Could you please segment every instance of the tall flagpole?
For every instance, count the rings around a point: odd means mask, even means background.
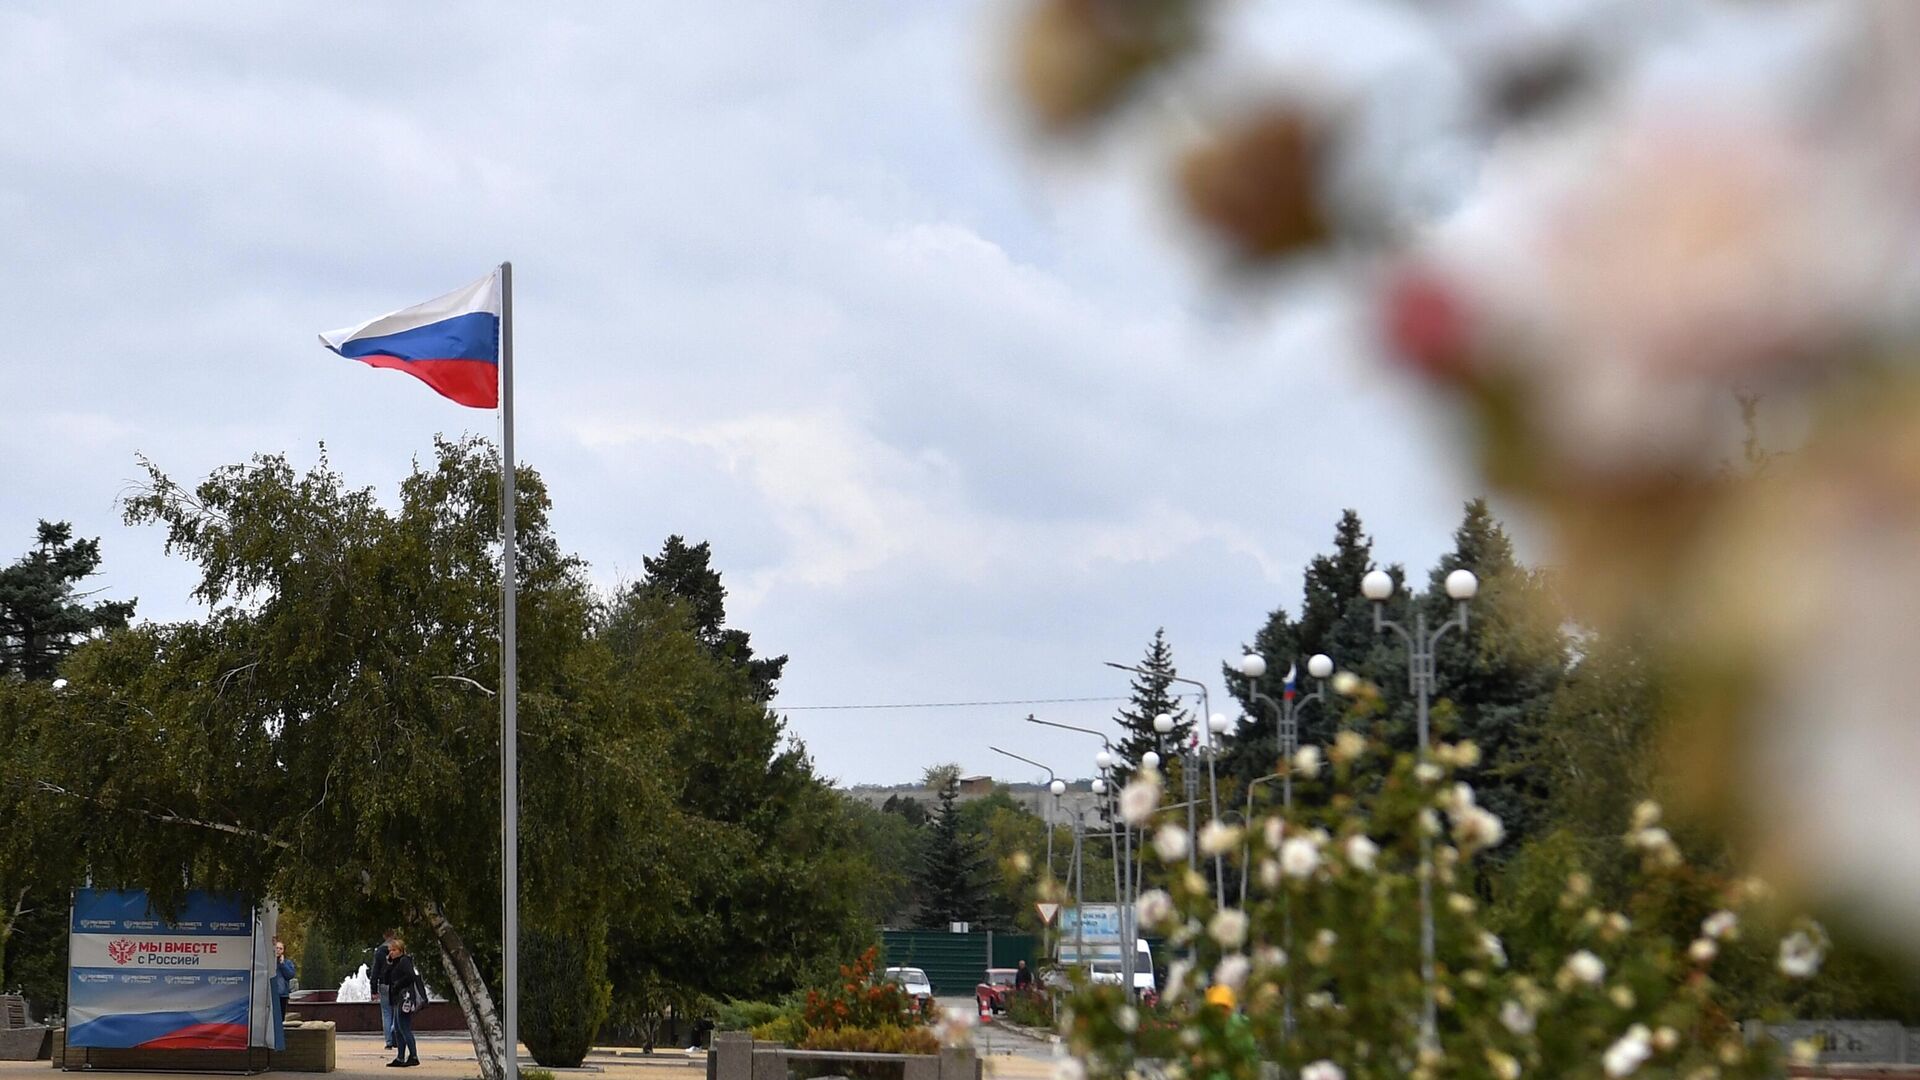
[[[499,372],[502,463],[502,510],[503,520],[501,696],[502,720],[501,753],[502,880],[504,967],[502,1074],[503,1080],[517,1080],[518,978],[518,811],[515,499],[515,461],[513,437],[513,393],[512,270],[510,261],[499,264],[502,294],[500,368]]]

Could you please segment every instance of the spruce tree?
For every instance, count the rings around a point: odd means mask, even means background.
[[[13,675],[32,680],[52,679],[60,662],[80,643],[96,633],[125,627],[134,610],[134,602],[105,601],[89,604],[84,601],[90,594],[77,592],[76,585],[97,572],[100,560],[98,539],[74,540],[70,523],[42,521],[38,525],[35,548],[11,566],[0,570],[0,675]]]
[[[1195,718],[1180,702],[1172,690],[1175,669],[1164,629],[1159,628],[1154,636],[1132,680],[1129,704],[1118,712],[1116,720],[1123,732],[1116,750],[1122,762],[1115,765],[1114,772],[1120,783],[1126,782],[1142,755],[1151,750],[1167,755],[1184,748],[1193,734]],[[1171,715],[1174,721],[1173,731],[1163,737],[1154,728],[1155,717],[1163,713]]]
[[[1307,656],[1326,652],[1338,669],[1361,670],[1383,644],[1373,632],[1371,611],[1360,591],[1360,581],[1372,566],[1371,541],[1356,510],[1346,509],[1336,525],[1333,552],[1314,557],[1306,568],[1300,618],[1293,621],[1284,606],[1273,609],[1249,648],[1266,659],[1268,671],[1257,683],[1259,691],[1275,702],[1283,699],[1286,672],[1295,664],[1298,690],[1304,696],[1314,688],[1304,669]],[[1230,661],[1223,669],[1223,678],[1245,713],[1229,741],[1220,768],[1243,783],[1275,771],[1278,757],[1277,720],[1270,705],[1252,703],[1247,680]],[[1322,703],[1301,707],[1298,716],[1300,745],[1323,745],[1330,742],[1340,723],[1339,709]]]
[[[933,816],[926,839],[918,891],[920,898],[918,921],[923,928],[945,929],[951,922],[972,922],[985,915],[984,861],[978,836],[963,830],[957,806],[958,781],[948,783],[940,792],[938,809]]]
[[[725,627],[725,589],[718,571],[712,568],[710,545],[706,541],[690,546],[678,535],[669,535],[658,556],[643,557],[644,579],[631,591],[670,597],[687,606],[695,632],[709,651],[747,674],[757,701],[770,701],[788,658],[784,655],[772,658],[755,657],[747,631]]]

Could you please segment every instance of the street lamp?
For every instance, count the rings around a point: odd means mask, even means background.
[[[1203,716],[1210,713],[1210,700],[1207,685],[1202,682],[1163,672],[1150,671],[1137,666],[1108,661],[1105,665],[1116,669],[1193,686],[1200,691]],[[1209,722],[1209,752],[1207,756],[1209,788],[1209,801],[1212,819],[1219,820],[1219,807],[1217,792],[1217,779],[1213,754],[1213,730]],[[1223,857],[1214,856],[1216,896],[1225,900]],[[1189,866],[1193,867],[1196,830],[1191,793],[1189,799]],[[1161,714],[1155,718],[1155,730],[1163,734],[1172,731],[1172,718],[1167,714]],[[1163,729],[1160,724],[1160,716],[1167,717],[1167,726]],[[1198,781],[1189,779],[1190,786]],[[1188,777],[1193,776],[1189,768]]]
[[[1142,764],[1145,768],[1157,770],[1161,762],[1161,757],[1159,753],[1149,750],[1142,755]]]
[[[1134,941],[1134,923],[1131,906],[1116,882],[1116,900],[1119,904],[1125,950],[1122,960],[1122,974],[1127,986],[1131,988]],[[1031,714],[1027,718],[1028,722],[1093,735],[1101,740],[1103,748],[1096,756],[1096,762],[1103,772],[1120,760],[1113,752],[1112,744],[1105,734],[1097,730],[1058,722],[1042,720]],[[1124,832],[1127,848],[1127,858],[1131,859],[1131,828],[1115,814],[1111,816]],[[1104,796],[1108,786],[1104,779],[1094,779],[1092,786],[1093,795]],[[1127,877],[1130,887],[1133,879],[1130,873]]]
[[[1048,776],[1048,790],[1053,797],[1046,819],[1047,829],[1047,869],[1049,880],[1053,875],[1053,843],[1054,821],[1057,811],[1059,797],[1064,794],[1066,787],[1065,783],[1057,778],[1054,770],[1044,764],[1000,748],[989,745],[992,751],[1043,770]]]
[[[1297,711],[1306,704],[1318,702],[1324,707],[1329,700],[1325,680],[1334,672],[1333,660],[1324,653],[1313,654],[1307,662],[1308,673],[1320,684],[1312,693],[1296,699],[1294,688],[1294,666],[1289,666],[1282,700],[1278,703],[1258,689],[1258,681],[1268,670],[1267,662],[1261,654],[1249,652],[1240,659],[1237,669],[1247,678],[1249,699],[1254,704],[1263,703],[1274,710],[1276,718],[1276,737],[1283,777],[1283,805],[1290,810],[1292,806],[1291,759],[1298,748]]]
[[[1464,633],[1468,625],[1468,608],[1478,589],[1478,578],[1464,567],[1449,573],[1443,582],[1447,596],[1455,602],[1455,614],[1430,632],[1425,611],[1415,605],[1413,630],[1385,617],[1385,603],[1394,593],[1393,577],[1379,568],[1368,572],[1361,581],[1362,594],[1373,603],[1375,633],[1390,630],[1399,635],[1408,648],[1409,684],[1417,702],[1418,755],[1423,762],[1430,751],[1429,702],[1435,686],[1436,645],[1448,632],[1457,629]],[[1422,1044],[1433,1045],[1437,1036],[1437,1007],[1435,993],[1435,949],[1431,894],[1431,835],[1421,830],[1420,910],[1421,918],[1421,970],[1425,993],[1421,1030]]]

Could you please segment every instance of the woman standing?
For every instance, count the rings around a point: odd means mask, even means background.
[[[390,956],[387,968],[387,977],[394,1028],[395,1059],[387,1063],[388,1067],[407,1067],[420,1065],[413,1029],[413,1016],[426,1002],[426,986],[402,938],[395,936],[390,943]]]
[[[275,953],[275,971],[270,981],[271,990],[277,1000],[279,1010],[277,1016],[278,1022],[284,1025],[293,981],[297,973],[294,962],[287,957],[284,942],[276,937],[273,941]]]

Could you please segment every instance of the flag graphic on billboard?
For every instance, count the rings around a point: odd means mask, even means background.
[[[152,910],[145,892],[81,889],[75,893],[70,938],[67,1046],[113,1048],[246,1049],[248,1042],[253,957],[253,911],[238,899],[191,892],[171,923]]]

